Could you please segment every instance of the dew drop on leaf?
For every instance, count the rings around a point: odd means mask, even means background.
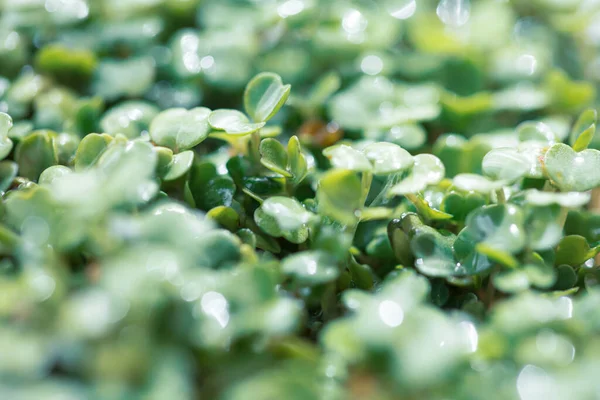
[[[470,0],[440,0],[436,10],[437,15],[444,24],[454,28],[460,27],[464,25],[468,22],[470,15]]]

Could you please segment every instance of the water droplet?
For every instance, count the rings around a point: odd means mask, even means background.
[[[211,316],[218,322],[221,327],[225,327],[229,321],[228,302],[222,294],[217,292],[212,291],[203,295],[200,304],[203,310],[207,315]]]
[[[209,69],[213,67],[215,63],[214,57],[209,55],[204,57],[200,60],[200,65],[202,69]]]
[[[363,58],[361,62],[361,69],[365,74],[372,75],[377,75],[382,71],[383,67],[383,62],[380,57],[374,55],[370,55]]]
[[[529,54],[525,54],[518,57],[516,61],[516,68],[522,73],[526,75],[532,75],[535,73],[537,66],[537,59],[533,55]]]
[[[385,7],[390,15],[398,19],[407,19],[411,17],[415,13],[416,9],[416,0],[387,0],[385,3]]]
[[[349,34],[357,34],[365,30],[367,26],[368,22],[361,12],[355,9],[351,9],[345,13],[342,22],[342,26],[345,31]]]
[[[556,393],[556,383],[552,377],[548,375],[546,371],[534,365],[526,365],[521,371],[517,379],[517,389],[519,396],[522,400],[533,400],[549,398],[555,398],[552,393]]]
[[[303,1],[299,0],[288,0],[282,4],[276,9],[281,18],[286,18],[298,14],[304,10],[304,5]]]
[[[468,343],[469,349],[471,352],[475,352],[477,350],[478,342],[478,333],[473,323],[466,321],[462,321],[459,325],[463,330],[465,332]]]
[[[385,300],[380,303],[378,310],[379,316],[383,322],[387,325],[391,327],[396,327],[400,325],[403,321],[404,315],[402,308],[396,303],[390,300]]]
[[[443,23],[453,28],[457,28],[466,24],[470,16],[470,0],[440,0],[436,10],[437,15]]]
[[[48,275],[44,273],[40,273],[31,280],[30,284],[32,288],[36,293],[36,299],[41,302],[47,300],[51,296],[55,289],[56,284],[53,278]]]

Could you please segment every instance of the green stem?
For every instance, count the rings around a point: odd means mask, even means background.
[[[503,188],[499,188],[501,189],[496,190],[497,202],[498,204],[502,204],[506,203],[506,198],[505,193]]]
[[[255,164],[259,164],[261,156],[260,155],[260,145],[261,139],[259,130],[252,132],[249,145],[249,154],[250,158]]]
[[[373,178],[373,174],[370,172],[364,172],[362,173],[361,182],[361,200],[360,204],[365,205],[370,189]]]
[[[554,187],[548,179],[544,184],[543,191],[550,192],[555,192],[555,188]]]
[[[557,223],[560,227],[562,232],[562,230],[563,230],[568,216],[569,210],[569,208],[565,207],[561,207],[561,208],[557,221]]]

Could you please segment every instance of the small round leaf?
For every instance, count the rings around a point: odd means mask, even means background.
[[[291,88],[290,84],[284,85],[280,76],[274,73],[264,72],[254,77],[247,85],[244,95],[244,104],[247,114],[256,122],[265,122],[272,118],[284,104],[289,96]]]
[[[155,116],[150,125],[149,132],[151,137],[154,142],[159,145],[171,148],[176,152],[190,149],[205,140],[209,133],[210,129],[208,120],[211,110],[204,107],[199,107],[189,110],[182,108],[175,108],[166,110]]]
[[[412,167],[415,162],[411,154],[397,145],[392,143],[381,142],[371,144],[364,148],[363,152],[366,157],[373,165],[373,173],[378,174],[385,175],[400,172]]]

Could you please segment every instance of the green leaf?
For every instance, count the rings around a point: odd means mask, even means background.
[[[191,149],[174,155],[171,161],[163,178],[164,181],[170,181],[178,179],[189,171],[192,165],[194,158],[194,153]]]
[[[547,143],[552,144],[558,140],[552,129],[548,124],[541,122],[530,121],[526,121],[517,126],[516,130],[518,137],[521,142],[530,141],[538,141]]]
[[[11,129],[13,125],[12,119],[7,113],[0,112],[0,160],[6,158],[13,148],[13,144],[12,140],[8,138],[8,134]]]
[[[288,165],[288,170],[292,175],[292,182],[296,184],[300,183],[306,176],[308,172],[308,165],[306,159],[306,157],[302,154],[300,142],[297,136],[292,136],[289,141],[287,149]]]
[[[515,293],[523,291],[529,288],[530,284],[527,273],[521,270],[508,270],[506,271],[502,271],[492,276],[492,280],[495,287],[499,290],[506,293]]]
[[[54,180],[62,177],[69,174],[74,173],[70,168],[60,165],[54,165],[44,170],[40,176],[39,181],[39,185],[50,185]]]
[[[121,133],[130,138],[138,137],[143,131],[148,129],[152,121],[160,111],[155,105],[150,103],[141,101],[125,101],[112,108],[105,113],[100,121],[100,127],[103,132],[114,136],[116,133]]]
[[[410,174],[406,177],[398,184],[394,186],[390,189],[390,194],[395,195],[404,195],[423,191],[427,186],[437,184],[444,178],[445,170],[443,163],[435,156],[428,154],[419,154],[413,158],[414,160],[414,164]]]
[[[525,228],[527,235],[528,246],[533,250],[542,251],[551,249],[557,244],[563,235],[563,230],[560,222],[561,210],[559,206],[554,205],[550,206],[535,206],[526,208],[526,215]]]
[[[364,148],[363,153],[373,166],[373,174],[386,175],[401,172],[413,166],[415,162],[410,153],[393,143],[380,142],[371,144]]]
[[[475,192],[463,193],[455,192],[451,192],[446,195],[442,201],[441,210],[452,215],[454,220],[461,221],[465,220],[470,212],[483,206],[486,204],[486,200],[484,196]]]
[[[282,270],[284,274],[291,275],[300,284],[317,285],[329,282],[335,280],[339,275],[339,269],[336,264],[335,260],[330,254],[323,251],[315,250],[317,251],[306,251],[295,254],[288,257],[282,262]]]
[[[341,78],[339,74],[333,71],[322,75],[318,82],[310,90],[307,101],[314,107],[319,107],[323,105],[334,93],[338,91],[341,86]]]
[[[512,148],[501,148],[497,149],[492,149],[484,158],[482,164],[483,173],[494,180],[501,180],[509,182],[513,182],[526,175],[530,171],[532,167],[529,160],[524,156],[520,154]]]
[[[419,214],[423,216],[425,219],[434,221],[439,220],[445,220],[452,219],[454,215],[436,209],[432,207],[428,201],[424,199],[421,195],[415,194],[406,194],[407,198],[411,201],[417,210]]]
[[[523,269],[527,275],[529,281],[531,285],[543,289],[547,289],[552,287],[556,281],[556,272],[552,265],[545,264],[543,261],[535,262],[534,263],[526,264]]]
[[[102,154],[113,140],[113,137],[107,134],[89,134],[84,137],[79,144],[75,154],[74,163],[75,170],[79,171],[94,165]]]
[[[453,183],[456,188],[466,192],[470,192],[472,191],[484,194],[488,194],[491,192],[501,189],[508,184],[506,183],[508,182],[500,180],[496,181],[492,181],[485,177],[479,175],[473,174],[459,174],[453,178]]]
[[[568,265],[559,265],[556,270],[556,281],[553,290],[567,290],[572,288],[576,285],[578,278],[577,274],[574,270],[572,266]]]
[[[158,146],[154,146],[154,150],[157,154],[157,175],[162,178],[169,170],[169,168],[173,160],[173,151],[166,147]]]
[[[578,152],[586,149],[593,139],[596,131],[597,113],[595,109],[588,109],[581,114],[572,129],[569,138],[569,142],[575,151]]]
[[[79,84],[84,83],[92,76],[97,64],[97,59],[95,54],[89,49],[71,49],[59,44],[49,44],[40,49],[36,55],[35,64],[39,70],[51,75],[64,84]]]
[[[280,76],[274,73],[264,72],[255,76],[247,85],[244,94],[244,106],[247,113],[255,122],[265,122],[272,118],[285,103],[290,93],[291,89],[291,85],[284,85]]]
[[[492,254],[487,249],[510,255],[519,253],[525,245],[524,215],[518,207],[508,204],[499,204],[480,208],[470,213],[467,219],[465,228],[459,233],[454,244],[454,251],[457,258],[469,274],[475,274],[491,268],[493,264],[490,260],[490,254],[497,260],[496,253]],[[476,247],[480,244],[485,245],[485,255],[479,253]]]
[[[344,225],[352,226],[357,222],[358,218],[357,214],[362,207],[361,200],[361,184],[360,180],[353,171],[338,169],[334,169],[325,173],[320,179],[317,190],[317,195],[318,209],[320,213],[333,219]]]
[[[41,173],[47,168],[58,163],[58,155],[54,140],[55,133],[50,131],[35,131],[23,139],[17,146],[15,153],[15,160],[19,166],[19,171],[20,175],[34,181],[38,179]]]
[[[208,210],[221,205],[227,206],[231,206],[236,189],[234,182],[229,177],[223,176],[217,176],[207,182],[206,186],[200,193],[193,191],[193,195],[195,199],[199,198],[200,199],[198,203],[203,209]]]
[[[232,231],[238,230],[240,223],[240,219],[239,215],[233,208],[224,206],[218,206],[213,208],[207,213],[207,217],[213,220],[222,226]]]
[[[579,266],[589,259],[594,257],[600,253],[600,245],[591,249],[587,241],[584,237],[577,235],[570,235],[564,237],[557,246],[556,251],[555,265],[569,265],[575,267]]]
[[[544,206],[556,204],[566,208],[578,208],[588,204],[591,198],[591,194],[587,192],[567,192],[563,193],[551,192],[546,192],[534,189],[531,189],[525,192],[525,199],[527,203],[531,205]]]
[[[267,138],[262,140],[260,144],[261,163],[270,170],[286,177],[292,177],[291,173],[287,171],[288,159],[288,155],[284,146],[278,141],[274,139]]]
[[[246,115],[245,115],[239,111],[231,109],[220,109],[212,112],[208,119],[210,126],[215,129],[224,131],[228,134],[237,135],[246,135],[254,132],[265,126],[265,122],[253,123],[250,122]]]
[[[12,184],[18,173],[18,166],[15,162],[9,161],[2,161],[0,164],[0,193],[2,193],[9,189]]]
[[[307,210],[296,200],[292,198],[279,196],[275,196],[269,198],[262,203],[260,209],[265,215],[271,217],[276,223],[278,228],[282,231],[294,231],[304,226],[313,218],[313,214]]]
[[[178,108],[168,109],[156,115],[150,124],[149,128],[149,132],[152,139],[156,144],[170,148],[176,152],[187,150],[194,147],[206,139],[210,131],[210,127],[208,121],[211,110],[204,107],[199,107],[189,110]]]
[[[323,154],[329,159],[333,167],[347,170],[364,172],[367,171],[372,171],[372,165],[368,158],[361,152],[345,144],[339,144],[327,148],[323,150]]]
[[[592,149],[584,150],[580,152],[575,152],[570,146],[560,143],[552,146],[546,153],[544,157],[544,162],[545,172],[547,176],[552,182],[556,186],[562,191],[586,191],[600,186],[600,151]]]

